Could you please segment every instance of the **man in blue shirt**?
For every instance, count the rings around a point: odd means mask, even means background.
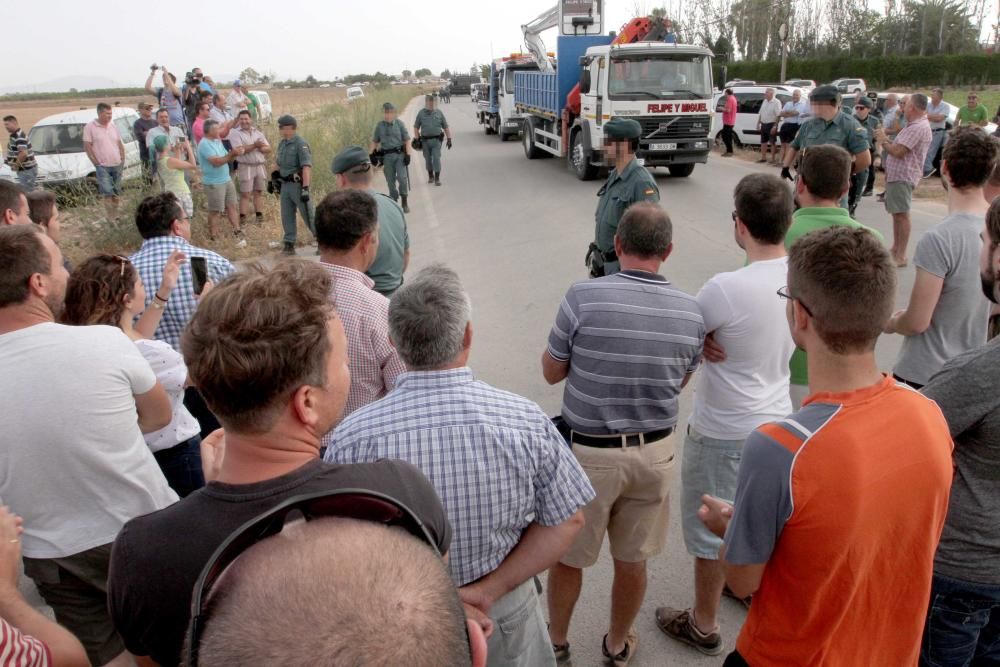
[[[219,136],[220,124],[213,120],[206,120],[204,124],[205,136],[198,146],[199,163],[203,174],[203,183],[207,200],[209,233],[212,240],[216,240],[216,224],[221,214],[226,213],[236,237],[238,248],[246,248],[247,242],[239,223],[239,197],[231,177],[229,164],[245,152],[245,148],[240,146],[231,150],[226,149]]]

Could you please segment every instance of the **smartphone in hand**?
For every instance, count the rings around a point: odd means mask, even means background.
[[[206,258],[202,257],[190,257],[193,290],[195,295],[200,295],[204,289],[205,285],[208,280],[208,271]]]

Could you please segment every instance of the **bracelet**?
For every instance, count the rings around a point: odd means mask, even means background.
[[[164,304],[168,303],[168,299],[161,297],[158,293],[154,293],[154,297],[155,299],[160,301]]]

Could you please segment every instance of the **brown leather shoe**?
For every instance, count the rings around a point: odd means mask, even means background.
[[[657,626],[668,636],[692,647],[704,654],[712,656],[719,655],[725,650],[718,630],[708,634],[702,633],[696,626],[691,609],[682,610],[665,607],[660,607],[656,609],[655,618]]]
[[[621,652],[613,656],[610,653],[607,644],[608,635],[605,635],[602,641],[602,650],[606,663],[610,663],[614,667],[627,667],[633,658],[638,646],[638,638],[634,628],[631,628],[626,635],[625,646]]]

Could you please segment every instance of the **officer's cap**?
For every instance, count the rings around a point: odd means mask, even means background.
[[[370,164],[369,156],[365,149],[357,145],[353,145],[344,149],[337,154],[333,160],[332,165],[332,170],[334,174],[342,174],[355,167],[365,164]]]
[[[641,125],[635,120],[624,118],[616,117],[604,124],[604,132],[607,139],[613,141],[620,141],[634,139],[638,139],[641,134]]]
[[[383,105],[383,110],[384,112],[395,111],[395,106],[390,102],[385,102]]]
[[[860,95],[855,105],[860,105],[865,107],[869,109],[873,109],[873,103],[871,99],[865,95]]]
[[[287,114],[281,116],[278,120],[278,124],[279,128],[287,126],[297,127],[297,120],[292,116]]]
[[[809,98],[810,102],[836,102],[839,97],[839,92],[835,86],[829,85],[821,85],[816,88],[810,93]]]

